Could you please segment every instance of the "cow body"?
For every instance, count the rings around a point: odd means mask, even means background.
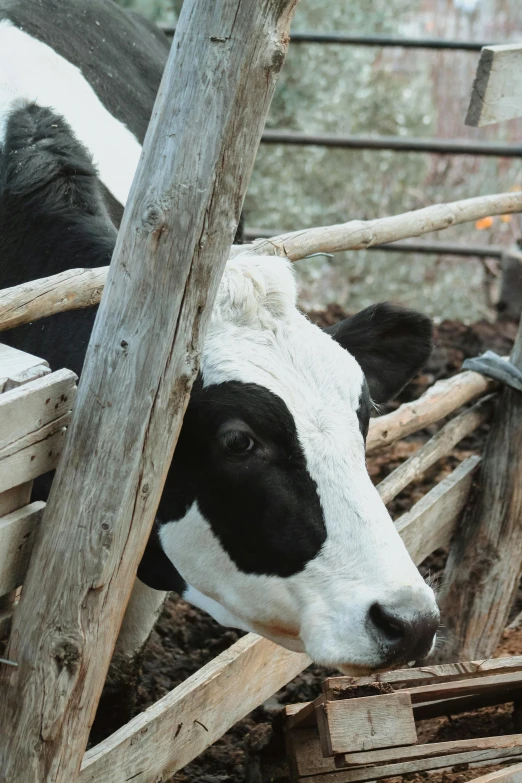
[[[429,651],[439,622],[433,593],[413,565],[367,473],[363,454],[372,400],[382,402],[398,391],[429,356],[432,328],[425,317],[385,305],[372,307],[327,332],[311,324],[296,308],[296,288],[290,264],[281,258],[239,256],[228,263],[218,292],[197,378],[161,499],[153,532],[137,575],[148,585],[159,590],[176,590],[225,624],[257,632],[291,649],[307,651],[316,661],[354,671],[407,662]],[[168,50],[167,42],[154,28],[106,0],[0,0],[0,289],[76,267],[93,267],[108,264]],[[94,308],[57,315],[3,334],[5,342],[45,357],[53,367],[66,366],[80,373],[95,313]],[[36,488],[41,498],[49,491],[45,480]]]

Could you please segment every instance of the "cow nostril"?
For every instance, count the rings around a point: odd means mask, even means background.
[[[384,636],[388,642],[398,642],[404,639],[406,635],[406,631],[404,622],[377,602],[370,607],[369,614],[371,620],[373,624],[380,632]]]

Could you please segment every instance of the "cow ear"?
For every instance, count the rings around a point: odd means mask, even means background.
[[[430,319],[415,311],[398,307],[388,303],[381,303],[368,307],[356,315],[324,330],[335,340],[355,357],[365,374],[372,400],[376,403],[383,403],[393,398],[426,362],[432,350],[433,329]]]

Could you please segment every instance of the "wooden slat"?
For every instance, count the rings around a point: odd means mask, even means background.
[[[32,490],[32,482],[27,482],[12,488],[4,492],[0,493],[0,519],[4,516],[24,506],[29,504]]]
[[[47,362],[40,358],[13,348],[0,342],[0,393],[8,390],[20,384],[23,379],[24,375],[29,374],[36,368],[47,367]]]
[[[353,751],[368,751],[372,749],[409,745],[418,742],[410,695],[404,691],[392,694],[334,701],[327,701],[315,709],[322,751],[325,757]]]
[[[488,676],[492,674],[502,674],[516,672],[522,672],[522,656],[514,656],[501,658],[433,665],[427,665],[422,667],[384,672],[357,678],[344,676],[326,678],[323,682],[323,691],[330,690],[342,690],[348,687],[370,684],[376,682],[385,682],[396,686],[409,685],[428,685],[443,680],[447,682],[456,682],[460,680],[467,680],[474,676]]]
[[[408,459],[386,477],[377,487],[380,496],[386,505],[398,494],[410,483],[443,457],[447,456],[451,452],[455,445],[474,431],[491,416],[493,405],[494,395],[489,395],[480,400],[470,409],[449,421],[441,430],[423,445]]]
[[[466,751],[443,756],[372,766],[348,767],[341,770],[335,766],[334,758],[326,758],[322,756],[317,727],[309,728],[295,729],[287,733],[286,739],[288,760],[293,780],[302,780],[308,783],[361,783],[378,779],[438,769],[450,768],[458,764],[467,764],[471,766],[478,766],[487,763],[501,763],[507,760],[516,759],[522,757],[522,746],[518,746],[498,749],[486,749],[479,751]]]
[[[455,526],[466,503],[474,474],[480,462],[480,456],[471,456],[464,461],[451,473],[414,505],[412,509],[397,520],[396,526],[414,562],[418,565],[437,548],[447,546],[451,539]]]
[[[388,445],[396,440],[407,436],[441,420],[472,400],[497,388],[498,384],[491,379],[472,371],[464,371],[450,378],[438,381],[417,400],[403,404],[395,411],[371,420],[369,430],[366,449],[370,452]]]
[[[1,395],[0,400],[0,459],[16,451],[18,442],[26,442],[28,437],[34,432],[70,413],[76,390],[76,375],[68,370],[59,370]]]
[[[473,779],[473,780],[468,783],[522,783],[522,764],[516,764],[506,769],[502,769]]]
[[[169,775],[184,766],[218,738],[239,719],[260,704],[301,671],[309,662],[307,656],[288,651],[250,633],[209,663],[168,694],[107,739],[86,753],[79,779],[80,783],[123,783],[132,779],[133,783],[148,783]]]
[[[46,503],[38,501],[0,518],[0,595],[7,593],[22,584],[28,565],[32,549],[36,528],[40,521]]]
[[[486,46],[482,49],[472,90],[470,102],[465,122],[471,126],[478,127],[522,116],[522,43]]]
[[[363,752],[357,752],[336,756],[335,763],[337,767],[355,767],[363,765],[377,765],[411,761],[417,761],[458,754],[466,753],[469,761],[474,761],[474,754],[478,754],[476,760],[480,760],[480,754],[485,751],[494,751],[519,747],[522,753],[522,733],[502,736],[488,737],[460,740],[456,740],[397,748],[393,748]]]
[[[71,409],[76,393],[76,375],[68,370],[60,370],[28,383],[21,387],[0,395],[0,493],[35,478],[55,468],[64,444],[65,428],[70,421]]]

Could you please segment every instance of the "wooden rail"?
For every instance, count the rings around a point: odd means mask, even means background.
[[[135,574],[150,531],[189,396],[213,302],[230,247],[278,73],[284,61],[295,0],[260,3],[256,0],[226,0],[214,6],[205,0],[185,0],[111,263],[106,292],[99,310],[77,396],[77,404],[13,624],[7,655],[19,668],[4,667],[0,708],[0,782],[5,783],[71,783],[78,778],[80,763]]]
[[[232,256],[240,253],[277,255],[286,256],[293,261],[297,261],[313,253],[363,249],[444,229],[450,226],[477,220],[491,215],[512,213],[522,211],[522,194],[512,192],[468,199],[451,203],[434,205],[400,215],[365,221],[354,220],[341,224],[286,233],[269,239],[260,240],[253,245],[235,246],[232,250]],[[56,313],[89,306],[99,302],[108,271],[108,266],[95,270],[75,269],[50,277],[0,291],[0,331]]]

